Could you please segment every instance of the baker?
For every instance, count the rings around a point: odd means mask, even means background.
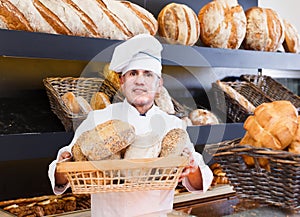
[[[62,160],[71,158],[71,148],[82,133],[92,129],[98,125],[112,119],[117,119],[125,121],[134,126],[136,135],[141,135],[150,132],[156,133],[161,140],[164,135],[172,129],[177,128],[185,129],[185,125],[182,120],[173,115],[170,115],[164,112],[154,104],[155,95],[160,92],[163,82],[161,72],[162,70],[161,57],[162,46],[156,38],[147,34],[142,34],[133,37],[119,45],[115,48],[110,65],[110,69],[120,73],[121,90],[126,99],[122,102],[112,104],[105,109],[92,111],[77,129],[71,142],[68,146],[61,148],[58,152],[57,158],[50,164],[48,174],[55,194],[62,194],[70,186],[64,173],[56,173],[56,164]],[[110,192],[91,194],[91,213],[93,217],[108,217],[159,216],[163,216],[172,210],[173,206],[174,190],[155,190],[145,191],[123,192]],[[209,167],[205,164],[201,155],[195,151],[193,145],[189,142],[186,146],[185,151],[190,155],[190,164],[184,170],[180,178],[184,186],[190,191],[196,193],[203,193],[208,189],[213,179],[213,175]]]

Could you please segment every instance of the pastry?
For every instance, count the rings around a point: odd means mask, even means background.
[[[189,117],[192,122],[193,125],[208,125],[219,124],[218,118],[217,118],[215,114],[212,113],[212,112],[205,109],[197,109],[190,112]]]

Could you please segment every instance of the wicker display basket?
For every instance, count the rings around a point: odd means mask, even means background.
[[[100,77],[86,78],[82,77],[78,78],[72,77],[53,77],[51,78],[47,78],[43,80],[44,85],[50,102],[51,109],[57,116],[61,121],[64,126],[66,131],[74,131],[87,116],[87,114],[79,113],[81,114],[73,114],[66,106],[61,97],[67,92],[73,92],[77,96],[82,96],[89,103],[92,96],[95,92],[103,92],[107,94],[110,99],[111,103],[123,101],[124,97],[109,80]],[[181,104],[172,97],[172,102],[174,106],[176,116],[181,117],[187,116],[191,109]]]
[[[252,112],[243,107],[238,101],[230,96],[225,92],[221,88],[218,84],[214,83],[212,85],[212,89],[214,96],[216,108],[221,111],[227,115],[227,120],[234,122],[244,122],[250,114],[252,116]],[[224,82],[231,87],[243,96],[256,107],[257,106],[265,102],[271,102],[272,100],[261,91],[252,84],[247,82]]]
[[[175,189],[179,178],[185,166],[188,165],[188,157],[184,156],[169,156],[171,157],[166,157],[142,159],[130,159],[94,161],[70,162],[66,162],[58,163],[57,167],[57,171],[67,173],[67,176],[74,194],[81,194],[105,192],[123,192],[134,191],[157,190],[166,190]]]
[[[257,201],[261,204],[279,206],[279,207],[291,209],[298,212],[300,209],[300,155],[295,154],[285,151],[275,151],[264,148],[260,148],[244,145],[239,145],[239,140],[234,140],[232,141],[226,141],[221,143],[209,145],[207,150],[222,167],[226,173],[238,196],[238,197]],[[258,162],[259,158],[267,158],[270,166],[270,172],[260,167]],[[243,155],[247,155],[253,157],[255,161],[255,167],[250,168],[243,160]]]
[[[287,100],[291,102],[296,108],[300,108],[300,98],[299,96],[295,94],[283,85],[275,80],[269,76],[255,75],[242,75],[241,78],[242,79],[249,82],[253,84],[257,87],[269,97],[274,101],[279,100]]]
[[[52,78],[47,78],[43,80],[44,85],[50,102],[51,110],[56,114],[63,124],[66,131],[72,131],[86,118],[87,114],[79,113],[81,114],[74,114],[68,109],[64,103],[61,98],[66,92],[73,92],[77,96],[82,96],[89,103],[93,94],[98,91],[103,92],[107,94],[111,101],[122,101],[122,96],[116,91],[118,91],[111,82],[100,77],[94,78],[86,78],[82,77],[78,78],[70,77],[54,77]]]

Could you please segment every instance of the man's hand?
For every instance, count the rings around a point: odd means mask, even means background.
[[[55,181],[56,185],[63,185],[67,184],[68,181],[65,173],[59,173],[55,171]],[[61,155],[59,157],[58,162],[67,161],[71,161],[71,158],[72,156],[70,152],[64,151],[66,152],[61,153]]]
[[[202,175],[200,170],[194,159],[193,152],[190,151],[190,149],[186,148],[183,151],[183,155],[185,156],[189,156],[189,165],[188,165],[184,168],[182,173],[180,177],[179,178],[179,182],[180,182],[186,177],[187,177],[190,183],[195,189],[202,190],[203,188],[202,179]]]

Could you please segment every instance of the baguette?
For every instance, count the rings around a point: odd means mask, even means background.
[[[0,19],[0,28],[12,30],[17,30],[58,34],[88,37],[96,37],[121,40],[125,40],[135,35],[144,33],[154,35],[156,34],[158,27],[157,21],[151,13],[143,8],[133,3],[125,1],[99,0],[47,0],[26,0],[22,1],[16,0],[1,0],[0,5],[1,14]]]

